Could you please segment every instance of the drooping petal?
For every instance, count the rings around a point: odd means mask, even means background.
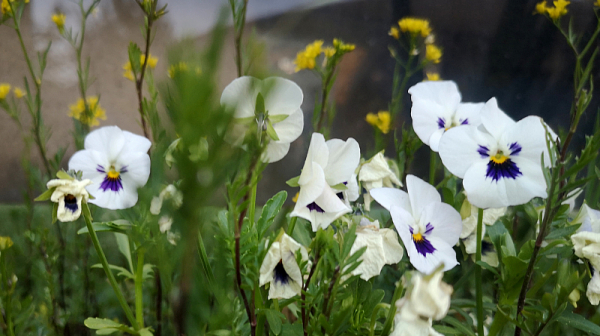
[[[441,203],[441,196],[433,186],[417,177],[409,174],[406,178],[407,189],[410,202],[412,215],[416,219],[421,217],[424,209],[432,203]]]
[[[306,162],[311,164],[309,169],[306,164],[304,169],[300,178],[300,189],[298,198],[295,207],[298,208],[306,207],[307,205],[315,201],[323,192],[326,186],[328,187],[322,167],[318,163],[314,162]],[[310,176],[312,178],[303,180],[302,182],[302,178],[308,169],[312,172]]]
[[[326,142],[329,149],[329,154],[328,163],[325,169],[325,177],[329,185],[333,186],[342,183],[347,182],[354,173],[360,161],[360,148],[358,143],[352,138],[348,138],[347,141],[337,139],[333,139]]]
[[[440,142],[439,154],[444,165],[451,173],[463,179],[467,171],[475,162],[483,162],[487,163],[489,160],[489,156],[484,157],[480,152],[480,146],[490,149],[491,145],[495,142],[489,134],[479,131],[476,126],[464,126],[451,129],[445,133]]]
[[[254,116],[257,94],[260,87],[260,80],[249,76],[244,76],[235,79],[224,89],[220,101],[222,105],[235,110],[234,115],[235,118],[246,118]]]
[[[386,264],[394,264],[400,262],[403,256],[403,249],[399,242],[397,233],[393,230],[384,228],[379,231],[383,238],[383,247],[385,259]]]
[[[267,147],[261,158],[262,161],[271,163],[276,162],[284,158],[287,153],[289,152],[290,144],[289,142],[271,141],[267,146]]]
[[[308,181],[312,179],[314,163],[318,164],[322,168],[327,166],[329,155],[329,150],[323,135],[319,133],[312,133],[311,140],[308,151],[304,166],[301,173],[298,183],[301,185],[308,183]]]
[[[385,263],[385,252],[383,248],[383,240],[381,235],[376,231],[368,229],[361,230],[357,230],[356,235],[356,239],[350,250],[351,255],[363,247],[368,247],[359,259],[363,262],[355,269],[350,273],[354,275],[360,275],[361,279],[366,281],[375,276],[379,275]]]
[[[407,193],[399,189],[391,188],[378,188],[376,189],[371,189],[369,193],[373,199],[379,203],[384,208],[391,212],[392,206],[397,206],[403,209],[409,213],[412,211],[410,205],[410,201]]]
[[[289,143],[294,141],[302,134],[304,123],[304,118],[303,113],[301,109],[297,109],[296,111],[292,113],[284,120],[280,122],[273,124],[273,127],[277,134],[279,138],[278,142],[285,142]]]
[[[259,271],[260,275],[259,280],[259,286],[262,286],[269,282],[273,281],[273,272],[278,263],[281,261],[281,256],[280,243],[276,241],[272,243],[262,263]]]
[[[265,108],[269,113],[270,115],[287,114],[291,114],[299,109],[303,101],[303,94],[302,90],[295,82],[279,77],[270,77],[262,80],[261,92],[263,93],[265,101]]]
[[[427,224],[433,226],[433,229],[427,237],[436,237],[446,242],[449,246],[453,246],[458,242],[462,228],[462,220],[460,214],[453,207],[448,204],[439,202],[440,203],[433,203],[425,207],[421,215],[421,222],[424,226]]]
[[[484,106],[481,110],[481,121],[485,128],[495,139],[499,140],[504,132],[509,128],[515,125],[515,121],[503,112],[498,106],[496,98],[491,98]]]
[[[283,266],[290,279],[298,284],[302,284],[302,274],[300,269],[296,261],[295,254],[297,250],[301,250],[303,257],[306,261],[307,257],[306,249],[301,245],[294,240],[288,235],[284,233],[281,240],[281,254]]]

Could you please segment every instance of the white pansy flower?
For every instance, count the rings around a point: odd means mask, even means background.
[[[440,140],[446,131],[456,126],[469,125],[473,125],[477,126],[481,123],[479,115],[484,103],[461,103],[462,98],[455,82],[451,81],[428,81],[416,84],[407,91],[411,94],[412,104],[411,115],[415,132],[423,142],[429,146],[434,152],[438,151]]]
[[[441,202],[441,198],[435,187],[412,175],[408,175],[406,179],[408,193],[398,189],[388,188],[371,189],[371,196],[380,204],[389,211],[395,226],[404,244],[412,265],[422,273],[428,274],[435,270],[440,264],[444,264],[444,270],[449,270],[458,264],[453,246],[457,244],[462,228],[462,222],[460,214],[451,206]]]
[[[335,139],[325,141],[323,134],[313,133],[306,160],[298,181],[300,188],[296,204],[291,216],[301,217],[310,221],[315,232],[320,228],[326,229],[334,220],[351,211],[348,201],[354,201],[358,196],[358,188],[354,172],[360,162],[360,147],[354,139],[350,138],[346,141]]]
[[[300,250],[303,259],[308,261],[308,256],[306,248],[298,243],[288,235],[283,233],[278,241],[273,242],[269,249],[265,258],[260,268],[260,286],[270,283],[268,299],[287,299],[292,297],[301,293],[302,279],[302,273],[296,261],[296,251]]]
[[[243,76],[232,81],[224,90],[221,97],[221,104],[230,108],[235,109],[233,125],[225,138],[235,146],[241,146],[247,131],[256,132],[258,126],[266,131],[272,137],[262,158],[266,162],[275,162],[280,160],[288,153],[291,143],[301,135],[304,124],[304,119],[301,107],[303,100],[303,93],[300,87],[292,81],[278,77],[270,77],[263,80],[248,76]],[[264,102],[264,111],[256,111],[259,93]]]
[[[359,180],[362,183],[362,187],[367,191],[364,195],[365,210],[370,211],[370,205],[372,201],[372,198],[369,192],[372,189],[385,187],[392,188],[396,186],[402,186],[402,184],[397,177],[395,172],[391,170],[387,159],[384,157],[383,152],[379,152],[372,158],[361,165],[358,176]]]
[[[541,164],[541,158],[543,153],[546,166],[551,163],[546,144],[546,132],[542,118],[530,116],[516,122],[499,109],[495,97],[486,103],[481,112],[482,126],[466,126],[450,129],[440,141],[439,153],[445,167],[453,174],[463,179],[463,185],[470,202],[480,208],[498,208],[526,203],[535,197],[547,198],[546,185]]]
[[[106,126],[93,131],[86,136],[83,150],[76,152],[69,161],[69,169],[82,171],[83,178],[90,180],[94,183],[86,188],[95,198],[88,201],[102,208],[113,209],[123,209],[131,207],[137,203],[138,197],[137,189],[144,186],[149,178],[150,170],[150,158],[147,153],[151,145],[150,141],[144,137],[122,130],[116,126]]]
[[[155,215],[158,215],[160,212],[162,207],[163,201],[167,200],[171,200],[175,208],[179,208],[183,202],[183,194],[172,184],[170,184],[160,192],[158,196],[153,197],[150,208],[150,212]]]
[[[593,268],[593,274],[592,278],[588,284],[586,295],[589,301],[594,305],[600,304],[600,276],[598,272],[600,269],[600,211],[592,209],[588,205],[584,203],[580,210],[579,214],[573,223],[578,224],[582,224],[577,233],[571,235],[571,241],[573,242],[575,255],[583,259],[588,259]]]
[[[63,222],[71,222],[77,220],[81,214],[81,203],[89,201],[89,194],[86,187],[93,183],[88,179],[80,181],[76,179],[54,179],[47,182],[48,189],[55,188],[50,198],[52,202],[58,203],[57,215],[57,219]]]
[[[375,276],[379,275],[384,265],[397,263],[402,259],[403,253],[403,249],[398,240],[398,235],[391,229],[381,228],[378,221],[371,222],[363,218],[360,225],[356,230],[356,238],[350,252],[350,256],[360,249],[366,246],[366,250],[360,258],[362,262],[358,267],[351,272],[352,275],[360,275],[361,278],[366,281]]]

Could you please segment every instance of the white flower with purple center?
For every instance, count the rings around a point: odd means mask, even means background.
[[[471,203],[480,208],[498,208],[523,204],[535,197],[547,198],[546,184],[541,163],[542,153],[546,166],[551,165],[546,143],[546,131],[542,118],[530,116],[516,122],[499,109],[496,99],[492,98],[485,105],[481,112],[482,126],[466,126],[449,130],[441,140],[439,150],[440,156],[445,167],[453,174],[463,179],[463,186]]]
[[[345,214],[351,212],[349,202],[358,199],[358,188],[354,172],[360,161],[360,148],[357,142],[350,137],[346,142],[339,139],[325,140],[322,134],[313,133],[306,160],[298,181],[300,190],[292,216],[300,217],[310,221],[315,232],[320,228],[325,228],[336,219]]]
[[[306,248],[298,243],[288,235],[283,233],[280,238],[271,245],[260,267],[260,274],[259,285],[262,286],[270,283],[268,299],[287,299],[300,294],[302,285],[302,273],[296,259],[296,252],[299,250],[303,260],[308,260],[308,254]]]
[[[151,145],[150,141],[144,137],[122,130],[116,126],[105,126],[90,133],[85,137],[84,149],[77,152],[72,156],[69,162],[69,169],[81,171],[84,179],[89,179],[94,183],[86,188],[95,198],[88,202],[109,209],[124,209],[134,206],[138,199],[137,189],[144,186],[149,178],[150,170],[150,159],[147,153]]]
[[[248,76],[243,76],[232,81],[223,91],[221,98],[221,104],[234,110],[234,117],[232,129],[226,135],[226,140],[236,146],[242,145],[247,132],[256,132],[258,126],[261,131],[265,130],[271,139],[262,158],[263,162],[275,162],[280,160],[289,152],[290,144],[302,134],[304,119],[301,107],[303,100],[303,91],[295,82],[279,77],[270,77],[263,80]],[[263,99],[257,104],[258,95]],[[256,108],[260,105],[261,112]]]
[[[89,201],[89,194],[86,188],[93,182],[87,179],[80,181],[76,179],[64,179],[53,179],[47,182],[48,189],[54,188],[50,198],[52,202],[58,203],[57,214],[57,219],[62,222],[71,222],[77,220],[81,214],[81,203]]]
[[[407,175],[406,182],[408,193],[398,189],[388,188],[371,189],[371,196],[381,205],[390,212],[394,224],[404,244],[412,265],[422,273],[428,274],[435,270],[440,264],[444,264],[444,270],[449,270],[458,264],[453,246],[457,244],[462,228],[462,220],[460,214],[451,206],[441,202],[441,198],[435,187],[412,175]]]
[[[451,81],[428,81],[416,84],[407,91],[411,94],[412,104],[411,115],[415,132],[423,142],[429,146],[434,152],[438,151],[440,140],[446,131],[457,126],[468,125],[473,125],[477,126],[481,123],[479,115],[480,111],[484,104],[482,103],[461,103],[462,97],[455,82]]]

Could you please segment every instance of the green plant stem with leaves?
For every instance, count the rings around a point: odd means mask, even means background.
[[[87,203],[82,203],[82,211],[86,224],[87,229],[103,268],[119,302],[129,322],[136,331],[141,329],[139,325],[124,297],[116,280],[111,270],[103,250],[101,246],[96,233],[92,224],[91,214]]]
[[[14,284],[10,285],[9,281],[12,281],[8,274],[6,263],[6,252],[0,253],[0,261],[2,272],[0,276],[2,283],[1,287],[4,291],[3,300],[3,306],[5,313],[5,320],[3,317],[2,323],[6,325],[6,329],[9,336],[15,336],[14,327],[14,323],[12,313],[12,293],[14,288]]]
[[[483,219],[483,212],[484,210],[480,208],[478,211],[477,223],[476,236],[476,261],[475,270],[476,292],[476,300],[477,322],[477,331],[480,336],[484,335],[484,324],[483,300],[482,277],[482,267],[478,264],[481,260],[482,252],[482,247]]]
[[[143,303],[143,283],[144,279],[143,277],[144,259],[144,255],[145,251],[141,247],[137,253],[137,264],[135,278],[135,302],[136,320],[140,328],[144,328]]]
[[[242,39],[246,21],[246,15],[248,3],[248,0],[241,0],[239,5],[236,0],[229,0],[230,5],[232,12],[234,24],[234,32],[235,54],[235,59],[237,72],[237,76],[240,77],[244,75],[243,65],[243,61],[242,59],[243,55],[242,50]]]
[[[332,119],[329,115],[328,105],[328,101],[329,97],[332,87],[335,76],[336,69],[336,65],[334,65],[327,75],[323,76],[322,73],[322,81],[321,102],[318,114],[318,121],[314,127],[315,132],[323,133],[328,135],[330,132],[330,121],[332,120],[327,120],[327,123],[325,123],[325,119]],[[327,124],[327,126],[324,125]]]

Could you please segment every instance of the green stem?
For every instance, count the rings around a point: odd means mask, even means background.
[[[9,283],[8,284],[9,278],[6,266],[6,259],[4,254],[0,254],[1,261],[2,267],[2,276],[3,288],[5,285],[6,295],[5,301],[4,303],[4,307],[6,315],[6,323],[8,331],[8,336],[15,336],[13,323],[12,318],[12,313],[11,292],[10,294],[11,289]]]
[[[137,264],[135,280],[135,297],[136,319],[138,324],[140,328],[144,328],[143,307],[143,277],[144,255],[144,250],[140,249],[138,252]]]
[[[386,336],[390,333],[396,312],[397,308],[396,305],[396,301],[400,298],[402,294],[404,289],[402,284],[402,280],[399,280],[396,288],[391,302],[390,307],[387,318],[382,331],[380,335]]]
[[[437,160],[437,153],[433,151],[431,151],[430,158],[429,181],[430,185],[434,185],[435,183],[435,179]]]
[[[132,312],[125,299],[113,274],[109,267],[106,257],[100,244],[97,236],[92,225],[90,212],[87,204],[83,202],[82,207],[87,228],[97,253],[108,279],[127,318],[136,331],[140,329],[136,320],[134,317]]]
[[[288,227],[288,231],[287,234],[291,237],[294,231],[295,226],[298,217],[291,217]]]
[[[479,264],[475,265],[476,289],[476,298],[477,320],[477,328],[479,336],[484,336],[483,315],[483,304],[482,281],[482,268]],[[476,242],[477,242],[476,249],[476,262],[481,261],[482,247],[483,214],[484,210],[480,208],[478,211],[477,232],[476,230],[477,237]]]
[[[251,193],[250,193],[249,214],[249,224],[251,228],[254,224],[256,207],[257,186],[258,182],[252,185]]]

